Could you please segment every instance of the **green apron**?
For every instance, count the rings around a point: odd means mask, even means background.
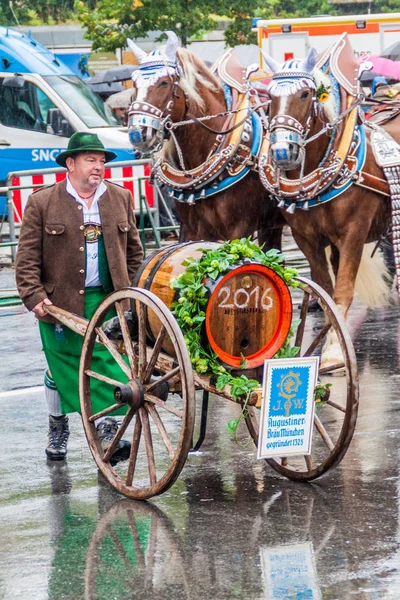
[[[64,326],[59,324],[52,324],[39,321],[39,326],[43,347],[50,372],[61,398],[61,413],[66,414],[73,412],[80,412],[79,389],[79,365],[83,342],[83,337]],[[84,298],[84,317],[90,319],[99,305],[112,289],[111,281],[101,236],[99,246],[99,266],[101,287],[86,288]],[[123,383],[128,382],[127,378],[108,350],[100,344],[96,343],[94,347],[90,369],[96,372]],[[91,377],[91,396],[93,413],[97,413],[115,403],[113,393],[114,387]],[[111,413],[115,415],[121,415],[126,413],[126,406]],[[105,320],[115,317],[117,312],[113,309],[106,315]]]

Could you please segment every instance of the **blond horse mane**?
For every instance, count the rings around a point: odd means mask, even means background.
[[[183,75],[178,82],[189,100],[195,104],[200,110],[204,111],[205,107],[205,103],[198,90],[198,83],[213,92],[217,92],[221,90],[221,85],[217,79],[200,59],[184,48],[178,48],[177,52],[177,56],[183,71]]]
[[[212,92],[222,91],[222,87],[217,78],[210,71],[203,61],[187,50],[183,48],[177,48],[177,58],[184,74],[179,78],[179,83],[189,101],[204,114],[205,110],[205,103],[198,90],[199,85],[205,87]],[[165,159],[178,168],[175,144],[173,140],[169,139],[164,144],[159,154]],[[192,108],[189,112],[193,112]]]

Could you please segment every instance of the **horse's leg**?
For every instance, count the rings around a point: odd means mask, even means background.
[[[360,237],[356,238],[355,234],[350,234],[337,242],[339,248],[332,249],[332,264],[336,279],[333,297],[336,303],[338,308],[346,320],[350,306],[353,300],[355,284],[358,269],[361,261],[365,239]],[[325,368],[334,366],[344,362],[343,355],[339,341],[335,333],[331,329],[328,333],[326,341],[323,348],[321,359],[321,367]],[[344,369],[335,371],[334,375],[339,375],[344,374]]]
[[[282,249],[282,234],[283,226],[287,223],[283,217],[281,212],[277,207],[275,203],[268,198],[263,198],[262,205],[262,209],[258,227],[258,242],[260,246],[264,246],[264,250],[266,251],[270,249]]]
[[[333,271],[336,280],[338,272],[340,255],[338,249],[332,244],[331,243],[330,250],[331,250],[330,261]]]
[[[356,279],[358,270],[360,265],[365,241],[366,243],[366,235],[358,236],[352,233],[340,239],[337,243],[339,254],[339,258],[334,295],[334,299],[346,320],[348,312],[353,300]],[[365,232],[368,233],[367,227]]]
[[[310,265],[311,275],[312,280],[321,286],[329,295],[333,296],[333,283],[329,271],[327,259],[324,246],[318,238],[314,236],[302,235],[297,230],[292,230],[293,237],[300,249],[304,254]]]
[[[181,221],[180,225],[179,234],[179,243],[182,243],[190,240],[189,232],[187,230],[187,228]]]

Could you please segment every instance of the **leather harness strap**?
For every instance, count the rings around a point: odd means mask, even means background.
[[[368,189],[377,193],[385,196],[390,197],[390,190],[389,185],[387,180],[370,174],[362,170],[358,172],[358,178],[354,182],[354,184],[365,189]]]

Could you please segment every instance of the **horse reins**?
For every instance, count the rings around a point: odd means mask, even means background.
[[[252,114],[265,106],[268,106],[270,101],[259,104],[250,109],[246,108],[242,109],[238,109],[233,111],[227,111],[213,115],[202,118],[198,118],[194,116],[189,114],[190,119],[188,121],[178,124],[174,124],[174,126],[179,126],[184,124],[195,123],[199,125],[208,131],[215,134],[220,135],[225,135],[230,133],[244,124],[249,118]],[[203,120],[207,120],[216,118],[220,116],[224,116],[236,114],[241,111],[248,111],[246,117],[238,123],[231,127],[227,129],[219,131],[212,128],[203,123]]]

